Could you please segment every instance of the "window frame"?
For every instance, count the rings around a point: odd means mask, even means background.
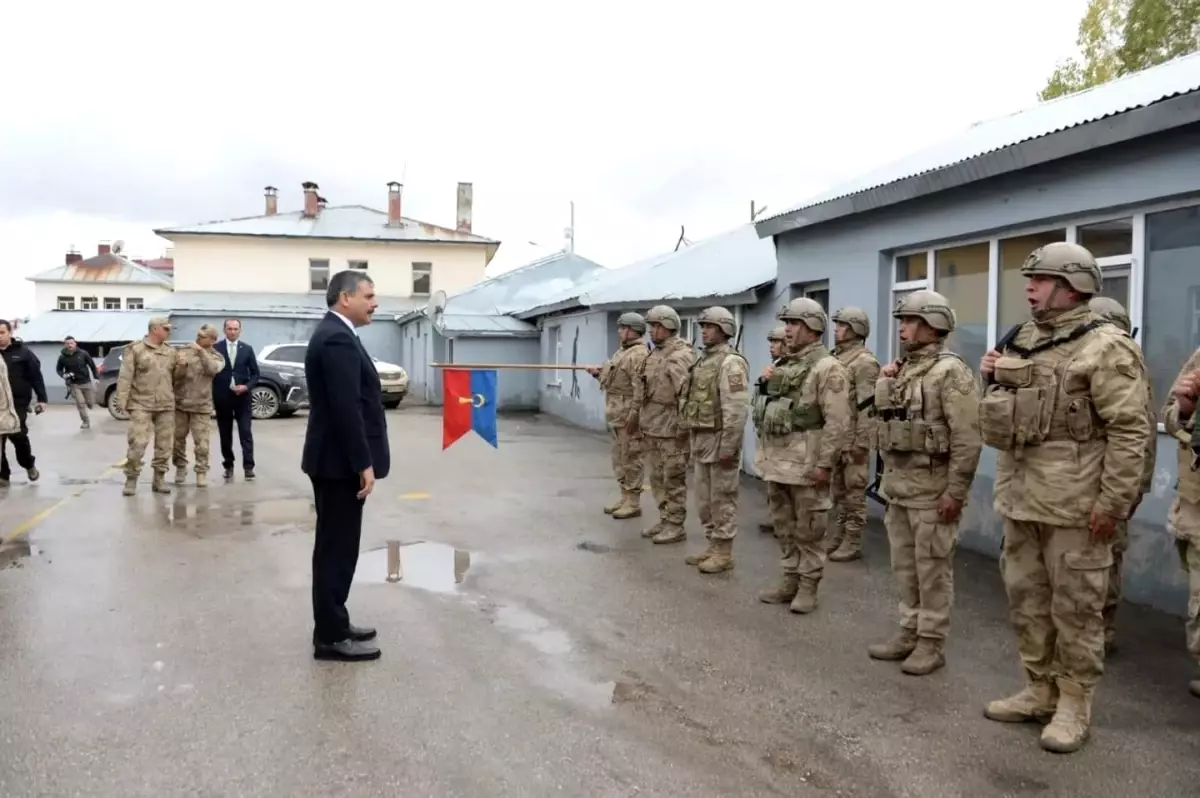
[[[125,302],[126,310],[136,310],[140,311],[145,309],[145,302],[143,297],[126,297]]]
[[[433,269],[432,271],[433,262],[411,262],[411,296],[418,297],[427,297],[431,296],[433,292],[432,283]],[[418,277],[418,272],[423,272],[428,279],[428,290],[424,293],[416,291],[416,285]]]
[[[328,289],[329,281],[332,275],[331,268],[331,263],[329,258],[308,258],[309,285],[308,292],[313,293],[324,294]],[[314,273],[324,268],[324,278],[325,286],[322,288],[317,288],[313,286],[313,281]]]
[[[99,310],[99,298],[96,296],[86,296],[80,298],[80,310]],[[89,308],[89,302],[91,306]]]
[[[72,296],[61,295],[56,297],[56,310],[63,311],[72,311],[76,309],[76,298]]]
[[[361,271],[369,271],[369,261],[365,259],[347,259],[347,268],[352,270]]]
[[[546,383],[547,388],[562,388],[563,382],[557,369],[560,364],[560,358],[562,346],[562,323],[554,323],[546,326],[547,334],[547,345],[553,350],[549,353],[552,360],[552,365],[557,368],[549,369],[552,373]]]
[[[103,297],[102,304],[104,310],[120,310],[122,307],[122,301],[120,297]]]

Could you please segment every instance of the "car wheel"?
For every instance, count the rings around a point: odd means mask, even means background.
[[[272,388],[268,386],[256,386],[251,393],[251,410],[253,418],[259,420],[270,419],[278,413],[280,405],[280,398],[278,393]]]
[[[394,400],[387,400],[382,403],[386,409],[395,409],[400,406],[401,401],[399,398]]]
[[[127,421],[129,418],[128,412],[124,413],[119,410],[116,405],[116,401],[117,393],[115,389],[109,392],[105,403],[110,414],[113,418],[119,421]]]

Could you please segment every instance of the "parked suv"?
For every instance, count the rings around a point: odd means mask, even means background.
[[[251,407],[252,417],[257,420],[290,416],[299,410],[308,407],[308,397],[302,368],[298,371],[282,364],[266,363],[259,359],[259,380],[251,392]],[[116,385],[125,347],[119,347],[110,351],[98,368],[97,394],[113,417],[119,420],[128,420],[128,415],[115,408]],[[171,347],[180,348],[190,345],[191,341],[167,341]]]
[[[408,392],[409,378],[407,373],[401,366],[381,361],[371,356],[380,378],[384,406],[389,409],[397,408]],[[263,348],[258,356],[260,363],[269,363],[280,368],[300,369],[303,373],[307,342],[294,343],[272,344]]]

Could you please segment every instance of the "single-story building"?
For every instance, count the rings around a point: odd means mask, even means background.
[[[1104,270],[1104,294],[1127,305],[1151,374],[1156,401],[1163,401],[1180,366],[1200,344],[1200,53],[1005,117],[978,123],[965,132],[756,223],[758,235],[775,240],[779,285],[802,291],[813,285],[827,286],[830,309],[853,304],[870,310],[874,321],[869,345],[884,360],[898,354],[890,308],[902,293],[928,287],[945,294],[956,309],[959,327],[949,345],[974,365],[1007,328],[1028,318],[1019,267],[1034,248],[1051,241],[1075,241],[1093,250]],[[1184,604],[1185,584],[1165,520],[1176,482],[1176,442],[1160,433],[1154,486],[1131,524],[1132,546],[1124,561],[1128,599],[1177,612]],[[985,448],[962,533],[964,546],[997,555],[1003,526],[991,508],[995,453]],[[747,337],[761,337],[774,321],[766,304],[747,314]]]

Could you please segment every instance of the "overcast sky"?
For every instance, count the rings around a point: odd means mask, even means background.
[[[280,186],[280,211],[300,208],[302,180],[316,181],[330,204],[360,203],[386,210],[386,182],[405,182],[404,215],[453,227],[457,181],[474,183],[474,231],[504,241],[490,274],[559,249],[574,199],[577,252],[613,268],[673,247],[682,224],[692,241],[748,221],[750,200],[780,209],[973,123],[1031,105],[1057,61],[1071,53],[1085,0],[983,4],[958,0],[865,0],[859,3],[748,2],[707,4],[672,0],[587,2],[318,3],[216,2],[175,6],[114,0],[57,10],[53,5],[23,4],[0,53],[0,230],[6,246],[0,273],[0,316],[30,312],[33,292],[25,276],[59,265],[70,245],[91,256],[99,240],[124,239],[130,256],[159,256],[166,245],[151,228],[262,213],[262,186]]]

